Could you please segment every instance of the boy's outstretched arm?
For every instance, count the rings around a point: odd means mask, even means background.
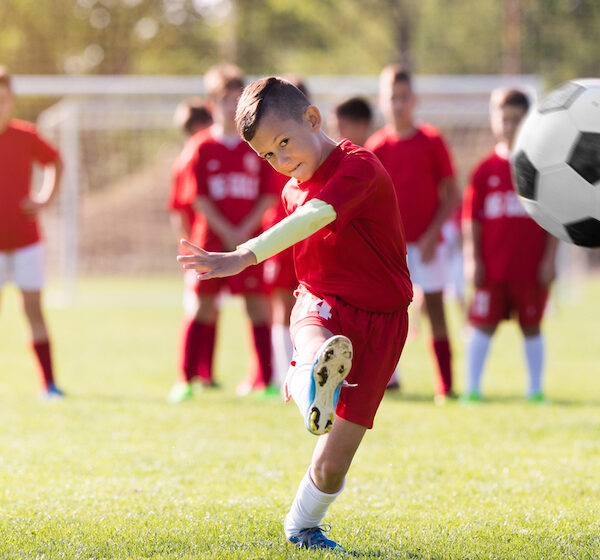
[[[185,246],[195,254],[189,255],[180,255],[176,258],[182,265],[184,269],[192,269],[198,271],[198,278],[201,280],[231,276],[239,273],[249,266],[257,263],[256,257],[254,253],[248,249],[241,247],[231,252],[208,252],[184,239],[180,239],[180,244]]]
[[[177,260],[182,264],[184,269],[192,269],[197,271],[199,280],[235,275],[251,265],[257,264],[305,239],[336,219],[337,215],[334,208],[330,205],[318,199],[312,199],[296,209],[293,213],[258,236],[240,245],[234,252],[208,252],[197,246],[183,239],[179,242],[193,251],[193,255],[178,255]]]

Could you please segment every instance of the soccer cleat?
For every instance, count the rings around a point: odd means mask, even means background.
[[[310,403],[305,415],[305,426],[313,435],[321,435],[329,432],[333,425],[336,406],[339,398],[339,394],[341,386],[349,386],[344,381],[350,370],[352,363],[352,342],[346,337],[339,334],[326,340],[317,352],[311,374],[310,394],[309,399]]]
[[[529,395],[526,400],[531,403],[538,404],[548,404],[549,402],[545,395],[540,391]]]
[[[50,384],[46,390],[42,392],[41,396],[40,396],[42,400],[47,401],[60,400],[64,398],[65,396],[64,392],[58,388],[55,384]]]
[[[330,530],[330,525],[323,525],[301,530],[297,535],[293,535],[286,540],[298,548],[315,549],[323,549],[332,550],[343,553],[347,552],[343,547],[334,541],[326,537],[324,533]]]
[[[273,385],[267,385],[264,389],[258,390],[255,394],[255,399],[261,401],[272,400],[277,399],[278,401],[281,397],[281,394],[277,386]]]
[[[167,402],[170,404],[177,404],[192,398],[194,393],[192,387],[190,383],[183,381],[175,384],[171,389],[167,398]]]
[[[445,393],[439,393],[434,396],[434,403],[437,405],[444,405],[449,401],[458,399],[455,393],[451,390]]]
[[[464,404],[480,403],[483,399],[478,391],[471,391],[461,397],[460,402]]]

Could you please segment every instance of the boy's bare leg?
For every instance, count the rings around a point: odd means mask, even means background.
[[[311,477],[317,488],[323,492],[330,494],[336,493],[343,487],[345,476],[350,466],[356,452],[366,432],[366,428],[337,416],[332,430],[319,438],[313,453],[311,469]]]

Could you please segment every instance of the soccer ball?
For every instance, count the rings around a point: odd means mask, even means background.
[[[553,90],[529,111],[518,132],[511,161],[515,187],[521,202],[531,217],[541,226],[556,237],[583,247],[600,247],[600,79],[582,79],[568,82]]]

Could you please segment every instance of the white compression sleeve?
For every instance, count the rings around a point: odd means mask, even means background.
[[[263,261],[288,248],[300,241],[305,239],[336,219],[335,209],[329,204],[317,199],[313,199],[300,206],[291,214],[258,236],[243,243],[239,246],[248,249],[254,253],[258,263]]]

